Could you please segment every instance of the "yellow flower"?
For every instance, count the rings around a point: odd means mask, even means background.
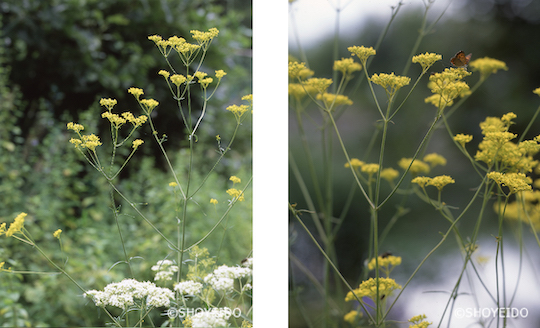
[[[193,39],[197,40],[200,44],[209,42],[210,41],[214,38],[218,36],[219,32],[220,31],[216,28],[211,28],[207,31],[209,32],[204,32],[196,30],[191,30],[190,32],[192,35]]]
[[[355,293],[361,300],[364,297],[369,297],[374,301],[377,297],[377,284],[379,290],[378,294],[379,298],[389,296],[395,290],[403,287],[396,283],[394,279],[388,278],[379,278],[377,281],[374,277],[362,282],[358,288],[354,290],[354,295],[350,290],[346,296],[345,301],[355,301],[356,299],[354,296]]]
[[[116,114],[114,114],[108,111],[107,111],[103,113],[102,114],[102,118],[107,118],[117,129],[127,121],[125,118],[123,118]]]
[[[216,70],[215,73],[216,78],[218,78],[220,80],[226,75],[228,74],[222,70]]]
[[[382,170],[381,171],[380,177],[384,179],[391,183],[393,182],[393,180],[399,176],[399,172],[396,170],[392,168],[386,168]]]
[[[226,108],[226,110],[232,112],[235,116],[237,120],[237,122],[240,122],[241,117],[248,111],[249,107],[246,105],[231,105]]]
[[[176,187],[178,184],[177,183],[173,181],[174,182],[170,182],[169,185],[171,187]]]
[[[424,161],[429,163],[430,164],[432,168],[438,165],[442,165],[442,166],[446,165],[446,159],[442,156],[438,154],[434,153],[433,153],[426,155],[423,159]]]
[[[366,164],[361,167],[361,171],[370,175],[377,173],[379,169],[379,164],[373,163],[369,163],[371,164]]]
[[[128,93],[130,93],[134,95],[137,100],[139,100],[140,97],[143,93],[144,95],[143,89],[132,87],[128,89]]]
[[[352,310],[344,316],[344,321],[349,322],[347,323],[354,324],[357,320],[358,318],[362,317],[362,313],[355,310]]]
[[[317,93],[316,89],[310,86],[304,85],[297,83],[289,83],[288,87],[289,93],[289,95],[295,97],[298,101],[305,97],[308,93],[312,95],[312,96],[316,94]]]
[[[84,130],[84,126],[80,124],[72,123],[74,122],[69,122],[67,125],[67,129],[70,130],[72,130],[78,133],[79,132],[82,130]]]
[[[423,72],[425,72],[437,61],[441,60],[443,56],[433,53],[427,53],[423,54],[417,55],[412,58],[412,62],[414,63],[418,63],[422,66]]]
[[[461,81],[463,77],[470,75],[471,73],[463,69],[449,68],[440,73],[432,74],[429,78],[428,88],[430,88],[432,92],[438,96],[432,96],[425,99],[425,103],[431,103],[440,109],[451,105],[456,97],[463,97],[471,93],[468,85],[465,82]]]
[[[134,141],[133,139],[132,145],[133,149],[137,149],[138,147],[144,143],[144,141],[140,139],[135,139]]]
[[[57,230],[53,233],[53,237],[60,239],[60,234],[63,232],[61,231],[63,230],[59,229]]]
[[[290,61],[288,66],[289,76],[292,79],[297,80],[295,79],[300,79],[302,80],[314,74],[314,72],[306,67],[304,63],[300,63],[296,61]]]
[[[350,158],[350,166],[349,163],[345,163],[344,167],[345,166],[346,168],[351,166],[352,164],[353,168],[357,168],[362,166],[366,163],[356,158],[352,158],[351,160]]]
[[[231,176],[229,180],[233,182],[233,184],[240,183],[241,181],[241,179],[235,176]]]
[[[117,104],[117,100],[116,99],[106,98],[108,99],[102,98],[100,101],[100,105],[105,107],[110,111],[111,111],[113,107]]]
[[[306,80],[305,84],[307,87],[311,87],[313,88],[320,94],[324,93],[329,86],[333,83],[331,79],[323,78],[311,78],[307,80]]]
[[[242,191],[234,188],[233,188],[226,190],[227,194],[228,194],[234,198],[232,199],[238,199],[238,201],[244,201],[245,199]]]
[[[161,70],[157,73],[160,75],[165,76],[163,77],[167,78],[171,75],[170,74],[168,71],[164,70]]]
[[[346,76],[350,76],[353,72],[358,71],[362,69],[361,65],[355,62],[353,58],[343,58],[340,60],[335,60],[333,68],[334,70],[342,72],[342,74]]]
[[[184,83],[187,79],[184,75],[179,74],[175,74],[171,76],[170,79],[176,86],[179,86]]]
[[[508,187],[510,189],[510,193],[513,194],[517,193],[521,191],[528,191],[532,190],[531,184],[532,180],[523,173],[507,173],[507,174],[499,172],[488,172],[487,177],[495,181],[499,185]]]
[[[91,150],[91,151],[95,151],[95,149],[98,145],[99,146],[103,144],[99,141],[99,137],[93,134],[89,134],[91,135],[83,135],[82,138],[82,143],[80,143],[80,146],[83,148],[87,148]]]
[[[147,114],[149,115],[155,107],[159,105],[159,102],[153,99],[142,99],[144,100],[140,100],[141,105],[143,105],[143,107],[146,113]]]
[[[322,100],[327,106],[351,105],[353,104],[352,100],[350,100],[347,96],[336,94],[325,93],[321,94],[318,94],[315,99]]]
[[[441,189],[448,184],[455,183],[455,180],[453,179],[449,176],[445,175],[440,175],[442,176],[437,176],[431,179],[427,184],[428,185],[430,185],[435,186],[439,191],[443,190]]]
[[[504,70],[508,70],[506,64],[502,61],[494,59],[487,57],[483,57],[485,58],[480,58],[473,61],[469,63],[469,65],[473,71],[479,71],[481,74],[481,79],[485,79],[490,75],[495,73],[500,69]]]
[[[211,200],[210,198],[210,203],[215,205],[218,204],[218,200],[217,200],[213,198]]]
[[[409,77],[401,76],[396,76],[393,72],[389,74],[382,73],[378,75],[374,73],[370,80],[374,83],[379,85],[383,87],[386,91],[387,95],[389,99],[393,96],[398,89],[409,84],[411,79]]]
[[[535,88],[537,89],[533,90],[533,94],[534,93],[540,96],[540,88]]]
[[[391,266],[395,267],[396,266],[400,265],[402,262],[402,258],[400,257],[395,256],[391,255],[383,256],[385,255],[380,255],[377,260],[379,268],[385,268],[387,269]],[[372,258],[370,262],[368,264],[368,268],[370,271],[375,269],[376,262],[375,258]]]
[[[21,232],[21,231],[24,226],[24,219],[27,215],[27,213],[22,212],[18,215],[17,215],[13,222],[13,223],[10,224],[9,229],[5,232],[6,236],[7,237],[11,237],[13,234]],[[4,224],[4,228],[5,230],[5,226]]]
[[[368,48],[363,46],[350,46],[352,47],[348,47],[348,51],[352,53],[353,57],[355,54],[359,59],[364,67],[368,57],[369,57],[376,54],[376,51],[371,47]]]
[[[424,162],[419,160],[414,160],[411,165],[412,158],[402,158],[398,163],[398,164],[401,168],[405,170],[410,166],[409,172],[413,175],[416,175],[420,173],[429,173],[430,169],[430,166]]]
[[[420,187],[424,188],[424,186],[428,184],[431,180],[431,178],[423,176],[419,176],[412,179],[411,182],[414,183],[418,184]]]
[[[410,319],[409,318],[409,322],[413,323],[413,325],[410,325],[409,328],[427,328],[430,324],[431,326],[432,322],[423,321],[426,319],[426,315],[424,314],[421,315],[419,315],[415,316]]]
[[[472,135],[458,134],[454,137],[454,140],[460,144],[463,148],[465,148],[465,144],[471,141],[472,141],[473,137]]]

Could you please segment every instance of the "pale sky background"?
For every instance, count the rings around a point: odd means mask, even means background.
[[[336,9],[341,9],[340,30],[344,32],[361,28],[368,18],[377,17],[386,22],[390,17],[392,12],[391,7],[396,7],[400,0],[298,0],[289,7],[289,18],[288,35],[290,47],[295,47],[295,26],[303,47],[308,47],[314,43],[322,36],[328,36],[333,34],[336,22]],[[443,17],[458,16],[464,9],[460,0],[436,0],[430,10],[431,15],[439,15],[448,7],[446,12]],[[424,1],[420,0],[402,0],[403,5],[399,12],[415,8],[424,8]],[[292,21],[293,16],[295,22]]]

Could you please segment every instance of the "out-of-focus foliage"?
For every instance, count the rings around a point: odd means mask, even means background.
[[[202,70],[211,74],[218,68],[228,73],[210,104],[205,119],[198,132],[193,183],[199,182],[218,157],[215,136],[220,134],[224,141],[229,139],[235,126],[234,119],[224,107],[240,102],[240,96],[251,92],[251,9],[248,1],[137,1],[10,0],[0,3],[2,24],[0,38],[0,222],[11,222],[20,211],[30,213],[24,224],[45,252],[57,261],[62,261],[57,240],[51,234],[57,229],[62,229],[62,243],[67,257],[66,268],[86,289],[99,289],[110,283],[128,277],[126,264],[111,265],[124,258],[110,207],[108,183],[85,162],[68,141],[72,137],[65,124],[71,121],[81,122],[90,131],[100,135],[104,142],[103,151],[108,147],[108,124],[100,117],[99,98],[117,98],[118,104],[115,110],[141,114],[133,97],[126,90],[132,86],[144,88],[146,96],[161,102],[154,113],[158,131],[168,136],[165,146],[179,173],[185,170],[187,158],[180,115],[163,79],[157,72],[168,67],[153,43],[146,38],[157,33],[166,38],[175,34],[191,41],[190,30],[207,30],[214,26],[221,31],[211,46]],[[102,326],[108,319],[91,301],[82,298],[82,292],[61,275],[14,275],[3,273],[0,282],[0,326]],[[159,228],[176,225],[174,195],[168,186],[170,180],[148,128],[137,136],[146,142],[116,182],[123,193],[130,196]],[[251,175],[251,150],[250,123],[247,119],[232,149],[188,208],[193,214],[187,225],[188,243],[196,241],[219,217],[227,203],[225,190],[231,187],[226,181],[230,175],[237,175],[246,183]],[[230,216],[203,245],[222,263],[234,264],[246,257],[251,249],[251,195],[246,193],[246,202],[238,203]],[[128,232],[125,242],[129,257],[143,257],[133,261],[138,280],[153,280],[149,267],[167,255],[168,247],[154,238],[152,229],[117,198],[122,228]],[[0,261],[17,270],[52,271],[52,267],[37,253],[11,238],[2,237],[0,244]],[[218,199],[217,210],[209,201],[210,197]],[[199,95],[195,95],[193,108],[198,110]]]

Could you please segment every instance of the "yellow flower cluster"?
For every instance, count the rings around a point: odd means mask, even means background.
[[[373,83],[377,84],[383,87],[385,90],[389,99],[394,95],[397,90],[409,84],[411,79],[405,76],[397,76],[392,72],[391,74],[387,74],[383,73],[379,74],[374,74],[370,79]]]
[[[318,94],[316,97],[317,100],[323,100],[323,102],[329,106],[331,105],[335,106],[344,105],[351,105],[354,103],[347,96],[336,94],[326,93],[322,93],[324,94]]]
[[[350,161],[350,166],[348,162],[344,164],[344,167],[348,168],[352,165],[355,170],[359,168],[361,172],[366,173],[369,175],[372,175],[377,173],[379,169],[379,165],[375,163],[366,163],[356,158],[352,158]],[[399,176],[399,172],[391,167],[382,169],[380,174],[382,178],[386,180],[392,184],[393,180]]]
[[[442,176],[438,176],[431,178],[422,176],[416,177],[410,182],[418,184],[420,187],[424,188],[424,186],[434,186],[440,191],[441,191],[443,187],[449,184],[455,183],[455,180],[453,179],[449,176],[445,175],[440,175]]]
[[[231,105],[226,108],[227,111],[229,111],[234,114],[238,124],[240,124],[242,120],[243,115],[251,109],[252,112],[253,104],[253,98],[252,94],[250,94],[242,97],[241,99],[249,102],[249,105]]]
[[[481,74],[481,79],[486,79],[490,75],[495,73],[499,70],[508,70],[506,64],[502,61],[487,57],[483,57],[485,58],[480,58],[473,61],[469,63],[469,65],[473,71],[479,71]]]
[[[510,193],[513,194],[517,193],[521,191],[528,191],[532,190],[531,184],[533,180],[522,173],[509,173],[493,172],[489,172],[487,175],[488,178],[493,180],[499,185],[508,187],[510,189]]]
[[[458,143],[464,148],[465,148],[465,144],[470,142],[471,140],[472,142],[473,137],[472,135],[458,134],[454,137],[454,140]]]
[[[193,39],[197,40],[200,43],[205,43],[210,41],[214,38],[218,36],[219,32],[220,31],[216,28],[211,28],[206,32],[204,32],[196,30],[191,30],[190,32],[192,35]]]
[[[290,78],[295,80],[299,79],[303,80],[310,76],[311,76],[315,73],[314,72],[306,67],[304,63],[300,63],[296,61],[290,61],[288,66],[289,76]]]
[[[232,184],[240,183],[241,181],[241,179],[235,176],[232,176],[228,179],[234,183]]]
[[[423,315],[419,315],[415,316],[408,320],[414,325],[410,325],[409,328],[427,328],[430,324],[431,326],[432,322],[423,321],[427,318],[425,314],[421,314]]]
[[[540,151],[539,138],[523,141],[517,144],[511,141],[517,136],[507,131],[512,123],[512,120],[517,116],[513,113],[507,113],[500,118],[494,117],[488,117],[480,125],[484,137],[478,147],[479,149],[475,156],[475,160],[491,165],[499,162],[499,166],[508,172],[530,173],[539,161],[533,160],[533,156]]]
[[[531,227],[537,231],[540,230],[540,190],[527,190],[529,191],[524,191],[517,194],[517,199],[513,202],[508,203],[504,209],[504,217],[510,221],[522,221],[526,224],[531,224]],[[497,213],[503,210],[496,202],[494,208]]]
[[[348,47],[348,51],[352,53],[353,57],[355,54],[359,59],[361,63],[365,66],[365,64],[368,58],[369,57],[376,54],[376,51],[371,47],[368,48],[363,46],[350,46],[352,47]]]
[[[410,166],[409,172],[414,176],[419,174],[420,173],[429,173],[430,169],[430,166],[426,163],[420,160],[416,159],[413,162],[411,158],[402,158],[398,163],[398,164],[401,168],[405,170]]]
[[[2,223],[0,226],[0,235],[5,234],[7,238],[12,236],[16,233],[20,233],[22,230],[24,226],[24,220],[27,215],[27,213],[21,212],[14,220],[10,225],[8,229],[6,231],[6,223]]]
[[[305,86],[308,88],[313,88],[318,94],[322,94],[325,93],[326,89],[333,83],[331,79],[323,78],[311,78],[307,80],[306,79]]]
[[[128,93],[134,95],[138,102],[141,95],[144,94],[143,89],[132,87],[128,89]]]
[[[168,57],[168,56],[173,49],[187,58],[188,58],[200,48],[201,48],[201,45],[188,43],[184,38],[173,36],[166,40],[164,40],[161,36],[157,35],[153,35],[148,37],[148,39],[154,42],[164,57]]]
[[[354,325],[357,320],[363,316],[362,313],[355,310],[353,310],[344,315],[344,321],[349,323],[352,325]]]
[[[317,93],[316,89],[310,86],[306,86],[298,83],[289,83],[288,87],[289,95],[290,95],[296,98],[295,99],[299,101],[305,97],[308,93],[312,95],[312,96],[316,94]]]
[[[362,282],[358,288],[354,290],[354,294],[350,290],[346,296],[345,301],[356,301],[355,293],[360,300],[364,297],[368,297],[377,302],[377,286],[378,284],[379,295],[378,293],[379,298],[389,296],[394,290],[403,288],[402,286],[396,283],[394,279],[388,278],[377,278],[379,279],[371,278],[367,280]]]
[[[92,151],[95,151],[95,148],[103,144],[99,141],[99,137],[93,134],[89,134],[91,135],[82,135],[80,139],[71,138],[69,142],[71,143],[77,148],[86,148]]]
[[[336,60],[334,63],[333,69],[337,71],[339,71],[345,76],[350,77],[351,74],[356,71],[360,71],[362,69],[361,65],[355,62],[353,58],[343,58],[340,60]]]
[[[150,115],[154,108],[159,105],[159,102],[153,99],[143,99],[139,101],[141,102],[140,103],[143,107],[143,109],[147,115]]]
[[[473,74],[461,68],[449,68],[440,73],[436,73],[430,76],[428,86],[434,95],[431,96],[425,99],[425,103],[430,103],[440,109],[442,109],[453,104],[454,99],[458,97],[463,97],[471,93],[468,86],[465,82],[461,81],[463,77]]]
[[[53,237],[56,238],[58,238],[59,239],[62,232],[62,231],[63,230],[59,229],[57,230],[53,233]]]
[[[245,200],[244,195],[242,191],[234,188],[233,188],[226,190],[226,193],[233,197],[233,199],[237,199],[239,201],[243,201]]]
[[[397,256],[389,255],[380,255],[377,259],[379,270],[383,271],[387,278],[388,276],[389,278],[390,273],[393,269],[395,267],[401,264],[402,262],[402,258]],[[370,262],[368,264],[368,268],[370,271],[375,269],[376,265],[376,259],[372,258]]]
[[[433,53],[427,53],[423,54],[417,55],[412,58],[412,62],[415,63],[419,63],[422,67],[424,73],[437,61],[441,60],[443,56]]]
[[[138,147],[144,143],[144,141],[140,139],[135,139],[132,143],[132,147],[133,149],[137,149]]]

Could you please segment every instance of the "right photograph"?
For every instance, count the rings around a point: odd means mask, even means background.
[[[289,328],[363,327],[511,327],[540,327],[540,118],[540,5],[533,1],[509,0],[458,0],[365,1],[289,0],[289,120]]]

